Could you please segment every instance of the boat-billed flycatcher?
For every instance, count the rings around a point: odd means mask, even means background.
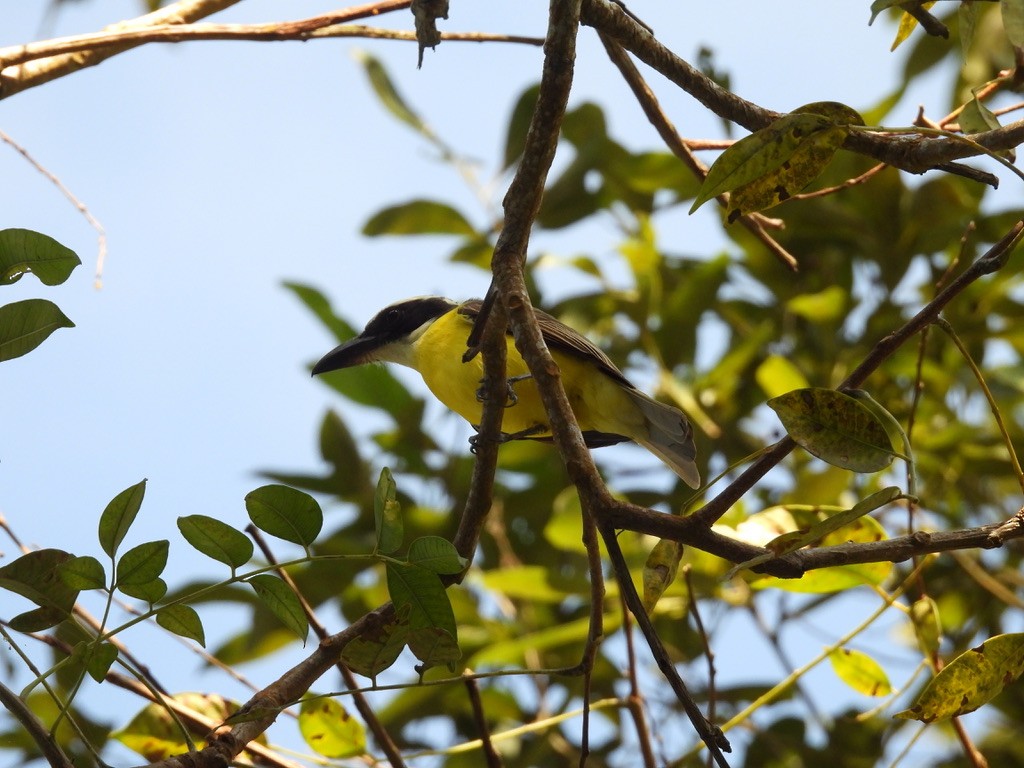
[[[563,386],[587,445],[593,447],[634,440],[660,458],[694,489],[700,485],[691,426],[680,410],[654,400],[635,388],[601,350],[574,330],[546,313],[534,310],[542,335],[560,371]],[[392,362],[418,370],[431,392],[445,405],[476,426],[481,422],[482,406],[476,395],[483,375],[481,356],[462,362],[468,336],[482,303],[477,299],[459,303],[440,297],[420,297],[394,303],[377,313],[360,334],[326,354],[313,368],[313,375],[372,362]],[[506,372],[511,388],[502,428],[513,438],[551,440],[548,418],[537,389],[509,333]]]

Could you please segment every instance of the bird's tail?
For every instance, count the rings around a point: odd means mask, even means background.
[[[695,461],[696,451],[693,439],[692,427],[685,415],[674,407],[655,401],[638,390],[631,390],[629,394],[644,415],[648,432],[647,436],[632,436],[635,441],[657,456],[692,488],[699,488],[701,480]]]

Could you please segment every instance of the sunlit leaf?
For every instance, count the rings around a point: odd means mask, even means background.
[[[980,645],[965,652],[949,663],[933,678],[910,708],[896,714],[897,718],[918,720],[926,723],[957,717],[974,711],[988,702],[1016,680],[1024,671],[1024,633],[996,635]]]
[[[644,565],[642,578],[643,590],[643,604],[648,613],[652,612],[658,601],[675,579],[683,552],[683,545],[678,542],[666,539],[660,539],[652,549]]]
[[[374,496],[374,518],[377,541],[376,550],[385,554],[389,554],[395,551],[402,545],[404,537],[404,524],[401,514],[401,507],[396,497],[396,484],[389,469],[384,467],[380,474]]]
[[[183,737],[177,722],[163,705],[154,703],[147,706],[134,717],[124,729],[113,733],[111,737],[141,755],[149,762],[154,762],[187,752],[189,748]],[[171,697],[176,702],[216,723],[225,722],[238,708],[237,703],[228,701],[216,694],[182,693]],[[193,741],[200,750],[205,744],[197,736]],[[258,740],[265,744],[265,738],[261,736]]]
[[[870,410],[854,398],[838,391],[819,388],[808,388],[794,391],[772,399],[767,403],[777,414],[791,437],[807,451],[828,463],[857,472],[876,472],[892,464],[894,453],[887,431]]]
[[[913,603],[910,608],[910,615],[919,647],[926,658],[930,658],[938,652],[941,643],[942,629],[938,605],[934,599],[928,596],[924,596]]]
[[[765,128],[738,141],[723,152],[711,167],[691,208],[691,213],[717,195],[758,182],[766,186],[778,171],[784,171],[790,179],[805,178],[800,188],[814,178],[845,138],[847,129],[818,114],[804,112],[784,115]],[[824,158],[812,148],[820,146],[829,150]],[[795,191],[786,186],[787,196]]]
[[[834,322],[842,318],[846,312],[849,298],[847,292],[839,286],[830,286],[820,292],[795,296],[786,302],[786,309],[815,323]]]
[[[806,388],[809,383],[796,365],[788,357],[773,354],[768,356],[757,368],[755,372],[755,380],[769,398],[773,398],[794,390]]]
[[[841,680],[854,690],[867,696],[885,696],[890,694],[892,690],[888,677],[881,665],[868,655],[860,651],[844,648],[840,648],[829,652],[829,658],[834,671]]]
[[[325,697],[309,697],[302,701],[299,716],[299,726],[302,737],[308,746],[322,756],[334,759],[350,757],[364,753],[366,749],[366,734],[362,724],[349,715],[343,706],[334,699]]]

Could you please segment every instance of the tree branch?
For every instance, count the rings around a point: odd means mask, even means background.
[[[113,46],[100,50],[82,51],[60,55],[16,66],[12,74],[7,73],[0,60],[0,98],[6,98],[19,92],[42,84],[79,70],[96,65],[110,57],[136,46],[138,44],[126,43],[119,46]],[[240,0],[179,0],[179,1],[146,15],[112,26],[124,28],[146,27],[164,24],[182,24],[198,20],[236,4]],[[14,46],[15,51],[24,46]]]
[[[983,276],[996,271],[1004,266],[1024,233],[1024,221],[1018,221],[1005,236],[948,285],[903,326],[877,342],[865,358],[836,389],[859,388],[877,368],[904,343],[933,322],[945,306],[971,284]],[[691,525],[706,528],[713,524],[761,478],[796,447],[796,443],[788,436],[769,448],[717,497],[685,519]]]
[[[612,38],[638,58],[684,90],[717,115],[753,131],[764,128],[781,114],[744,99],[723,88],[670,50],[614,3],[604,0],[583,0],[581,18],[583,23]],[[980,155],[979,150],[961,142],[949,139],[931,139],[918,136],[891,135],[853,131],[844,143],[843,147],[914,174],[936,169],[959,173],[991,185],[997,185],[998,179],[991,174],[967,167],[951,164],[953,160]],[[972,140],[991,150],[1014,148],[1024,140],[1024,127],[1011,126],[971,136]]]

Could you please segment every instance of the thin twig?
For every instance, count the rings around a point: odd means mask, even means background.
[[[665,144],[691,171],[700,181],[706,178],[708,169],[693,153],[687,143],[680,136],[672,123],[662,109],[655,95],[623,48],[605,34],[599,32],[599,36],[610,58],[623,76],[650,122],[655,128]],[[759,214],[742,215],[738,220],[788,268],[795,271],[798,265],[796,258],[767,233],[763,225],[764,217]],[[715,198],[723,208],[728,206],[728,196],[724,194]]]
[[[76,197],[63,183],[58,177],[41,164],[22,146],[6,133],[0,130],[0,139],[18,152],[40,173],[55,185],[58,189],[84,217],[88,224],[97,232],[97,255],[94,285],[97,289],[102,287],[102,275],[107,252],[107,239],[105,230],[101,223],[94,217],[85,204]]]
[[[503,762],[500,755],[495,748],[490,736],[490,732],[479,689],[478,681],[471,677],[465,677],[464,684],[470,701],[474,719],[477,729],[488,768],[502,768]],[[466,670],[471,674],[472,670]]]
[[[628,710],[633,720],[645,768],[656,768],[657,762],[651,742],[649,728],[647,724],[643,697],[637,674],[637,658],[633,636],[631,614],[621,593],[620,600],[623,619],[623,635],[625,640],[627,655],[627,676],[630,687],[630,693],[626,700]]]

